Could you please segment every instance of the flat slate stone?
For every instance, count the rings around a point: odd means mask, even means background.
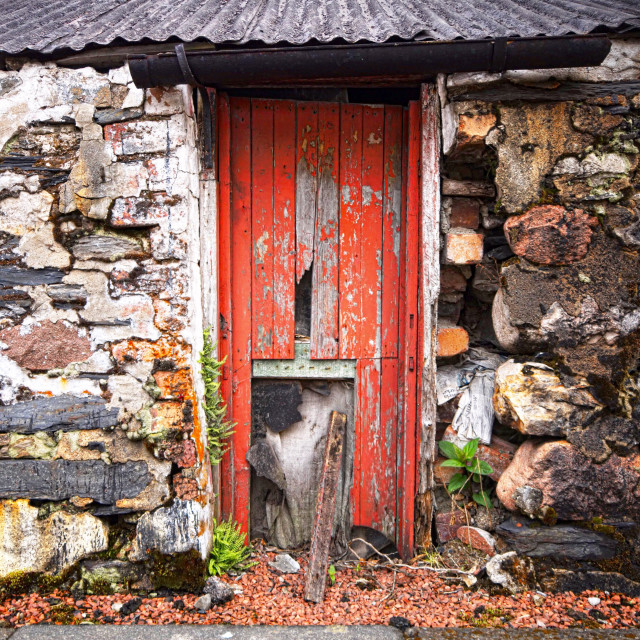
[[[527,555],[531,557],[554,557],[569,558],[573,560],[601,560],[613,558],[616,554],[617,545],[614,539],[606,535],[584,528],[567,525],[529,527],[525,521],[511,519],[497,526],[496,532],[518,553]]]
[[[53,284],[61,283],[66,273],[56,268],[31,269],[13,266],[4,266],[0,268],[0,285],[11,286],[29,286]]]
[[[28,401],[0,407],[0,432],[10,432],[31,433],[41,431],[65,431],[91,429],[103,429],[114,427],[117,423],[119,408],[106,408],[106,402],[103,398],[96,396],[78,397],[68,394],[52,397],[40,396]]]
[[[120,464],[108,464],[101,460],[85,460],[81,461],[61,460],[24,460],[0,460],[0,499],[12,499],[23,498],[58,501],[68,499],[74,496],[90,498],[101,504],[112,504],[121,499],[137,497],[147,486],[151,479],[146,463],[139,461]]]
[[[122,109],[108,109],[95,111],[94,121],[101,125],[105,125],[135,119],[140,117],[144,114],[142,108],[126,108]]]

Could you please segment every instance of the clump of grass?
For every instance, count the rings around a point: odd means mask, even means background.
[[[212,547],[208,567],[209,574],[220,576],[232,570],[244,570],[255,564],[250,561],[251,549],[247,542],[247,535],[241,531],[240,525],[230,519],[219,522],[214,521]]]
[[[220,378],[225,359],[219,361],[216,357],[216,345],[213,341],[211,334],[211,327],[206,327],[203,332],[204,344],[199,360],[205,388],[204,393],[204,410],[206,422],[208,448],[211,464],[218,465],[228,448],[228,441],[234,430],[235,423],[230,422],[226,419],[227,408],[222,399],[220,392]]]

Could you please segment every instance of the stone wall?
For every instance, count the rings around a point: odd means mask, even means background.
[[[134,87],[126,66],[103,74],[89,68],[75,70],[46,65],[8,61],[9,71],[0,72],[0,528],[0,582],[25,572],[67,573],[85,558],[103,558],[128,582],[150,587],[167,579],[162,567],[182,557],[206,557],[210,537],[211,481],[197,399],[197,359],[202,343],[202,313],[199,266],[199,172],[192,93],[186,88],[143,91]]]
[[[445,149],[442,224],[443,265],[440,304],[440,367],[468,365],[478,353],[465,353],[467,343],[502,356],[492,388],[495,417],[493,441],[480,452],[497,470],[492,518],[481,508],[472,511],[477,525],[494,531],[505,518],[523,516],[551,524],[561,533],[568,524],[628,523],[619,529],[629,533],[640,521],[640,155],[640,41],[616,41],[602,68],[495,74],[461,74],[439,79]],[[440,438],[457,439],[450,426],[462,398],[461,394],[439,406]],[[640,551],[636,539],[620,568],[640,577]],[[441,540],[451,536],[451,515],[440,513]],[[440,512],[451,511],[447,496],[439,490]],[[448,479],[448,469],[437,467],[439,481]],[[513,531],[503,524],[506,540],[514,541]]]

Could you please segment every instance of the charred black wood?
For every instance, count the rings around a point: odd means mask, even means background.
[[[40,431],[62,431],[93,429],[107,429],[116,425],[119,411],[117,408],[107,408],[106,401],[102,398],[94,396],[77,397],[70,394],[50,397],[37,397],[33,400],[0,407],[0,432],[34,433]]]
[[[140,461],[117,464],[108,464],[101,460],[2,460],[0,464],[0,498],[14,499],[19,498],[60,501],[76,496],[91,499],[101,504],[113,504],[122,499],[133,498],[140,494],[147,486],[151,480],[147,465]]]

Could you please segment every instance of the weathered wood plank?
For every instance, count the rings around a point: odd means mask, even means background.
[[[296,116],[294,103],[284,101],[274,101],[274,205],[273,308],[273,349],[272,358],[277,359],[289,359],[294,357],[295,326],[294,306],[295,302],[295,235],[296,231],[295,216],[295,124]]]
[[[274,231],[273,210],[273,101],[253,99],[251,103],[251,222],[252,244],[252,284],[251,288],[252,334],[252,357],[270,359],[273,353],[273,271],[274,249],[273,235]]]
[[[380,385],[380,399],[379,440],[380,466],[378,472],[378,484],[379,494],[375,496],[375,508],[376,520],[380,526],[376,528],[386,535],[390,540],[396,540],[397,503],[396,499],[398,470],[397,463],[398,401],[398,360],[394,358],[385,358],[381,360]]]
[[[442,194],[448,196],[478,197],[483,198],[491,198],[495,197],[495,188],[492,184],[476,181],[468,181],[448,179],[446,178],[442,180]]]
[[[318,491],[317,505],[312,537],[309,564],[305,585],[305,600],[318,603],[323,600],[329,559],[329,549],[333,527],[334,515],[339,476],[347,418],[345,414],[334,411],[331,416],[324,457],[322,475]]]
[[[314,243],[315,249],[312,290],[311,345],[311,359],[332,359],[337,357],[338,351],[338,263],[339,241],[339,188],[338,183],[339,171],[340,109],[338,104],[320,103],[319,108],[318,163],[318,179],[317,212]]]
[[[396,358],[398,353],[398,326],[399,322],[398,309],[399,274],[400,258],[400,235],[402,223],[402,149],[403,113],[401,107],[386,106],[385,111],[384,144],[384,185],[383,218],[382,277],[381,357]]]
[[[306,271],[310,269],[314,256],[314,242],[316,211],[317,181],[317,144],[318,122],[318,104],[310,102],[297,104],[296,174],[296,281],[299,282]]]
[[[362,171],[361,163],[362,155],[362,107],[358,105],[343,105],[341,109],[340,190],[341,197],[340,206],[339,300],[339,358],[360,358],[361,285],[360,252],[361,217],[362,195],[361,189]]]
[[[232,299],[231,238],[231,127],[229,99],[227,93],[220,93],[217,100],[218,110],[217,124],[218,180],[219,189],[218,204],[218,303],[219,321],[218,348],[219,358],[224,361],[220,389],[222,397],[227,407],[228,418],[232,421],[232,377],[230,372],[232,353]],[[220,487],[219,498],[219,512],[227,517],[232,513],[230,482],[222,483],[220,479],[232,477],[231,455],[224,455],[218,467],[212,467],[212,471]]]
[[[74,496],[90,498],[101,504],[115,504],[118,500],[136,498],[152,480],[146,463],[139,461],[120,464],[108,464],[101,460],[1,460],[0,465],[0,499],[24,498],[55,501],[66,500]]]
[[[361,228],[361,296],[360,349],[361,357],[380,357],[381,351],[382,299],[382,223],[384,144],[384,107],[365,107],[363,113],[362,150],[362,205]]]
[[[356,445],[356,465],[354,462],[354,484],[357,484],[358,510],[354,509],[354,526],[368,526],[380,531],[382,524],[381,511],[385,511],[380,499],[384,483],[383,474],[384,457],[380,419],[381,371],[380,359],[363,359],[358,360],[357,391],[357,410],[355,422],[360,424],[360,445]]]
[[[427,548],[432,544],[431,529],[433,513],[433,491],[435,487],[433,469],[436,453],[435,435],[436,421],[436,357],[437,345],[436,324],[440,274],[439,270],[440,152],[438,122],[439,104],[435,86],[426,84],[421,86],[421,213],[420,226],[421,248],[421,302],[420,315],[422,322],[421,386],[420,393],[421,404],[420,427],[418,433],[419,463],[418,467],[417,506],[415,540],[416,545]]]
[[[420,145],[420,115],[418,102],[410,102],[406,127],[407,144],[406,142],[405,192],[406,224],[402,234],[401,268],[402,278],[402,330],[401,351],[403,390],[400,420],[402,431],[400,435],[399,468],[398,482],[401,487],[398,518],[399,551],[406,560],[413,555],[414,537],[414,512],[416,461],[417,401],[416,397],[417,341],[418,311],[417,307],[418,287],[418,274],[415,266],[418,253],[419,215],[420,205],[419,197]]]
[[[253,377],[272,378],[286,377],[297,379],[303,378],[314,379],[347,379],[356,377],[356,361],[343,359],[325,360],[310,359],[310,343],[298,342],[295,345],[295,355],[294,359],[272,360],[256,360],[252,362]]]
[[[106,429],[116,426],[119,412],[118,408],[107,408],[106,402],[103,398],[95,396],[87,396],[79,397],[66,394],[52,397],[38,396],[32,400],[5,406],[0,406],[0,432],[10,432],[31,433],[41,431],[64,431],[94,429]]]
[[[232,377],[232,416],[236,426],[232,441],[232,482],[225,483],[232,486],[232,516],[241,524],[242,530],[248,533],[249,521],[249,501],[250,467],[245,458],[250,446],[251,412],[251,300],[252,261],[251,240],[251,117],[249,100],[235,97],[231,102],[232,129],[231,162],[232,197],[231,222],[231,240],[232,256],[231,269],[233,337],[231,365]]]

